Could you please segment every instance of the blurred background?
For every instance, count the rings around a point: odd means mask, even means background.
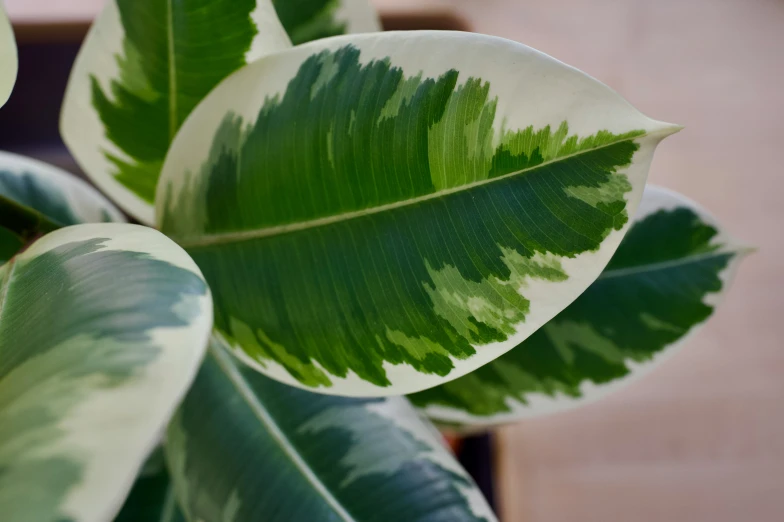
[[[610,398],[577,411],[526,421],[496,433],[494,454],[496,499],[502,520],[516,522],[603,522],[621,520],[640,522],[779,522],[784,520],[784,272],[784,172],[781,158],[784,135],[784,0],[375,0],[388,28],[456,28],[497,35],[528,44],[581,69],[611,86],[650,117],[685,125],[685,130],[661,144],[649,180],[691,196],[712,211],[736,237],[760,250],[745,261],[724,306],[686,348],[655,371]],[[57,119],[67,73],[90,20],[102,6],[102,0],[4,0],[20,40],[20,80],[8,106],[0,114],[0,148],[35,155],[74,171],[75,167],[59,141]]]

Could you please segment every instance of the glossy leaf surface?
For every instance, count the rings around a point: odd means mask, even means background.
[[[116,515],[149,451],[153,448],[173,411],[190,384],[202,358],[212,323],[212,307],[208,288],[189,256],[156,230],[125,224],[74,225],[48,234],[0,268],[0,511],[4,522],[104,522]]]
[[[661,138],[677,129],[644,117],[610,89],[583,74],[525,46],[497,38],[465,33],[424,32],[359,35],[318,41],[261,59],[226,80],[194,113],[173,144],[164,169],[157,201],[161,228],[194,256],[214,291],[217,330],[244,361],[277,380],[331,394],[369,396],[415,392],[463,375],[513,348],[577,297],[600,273],[620,241],[641,196],[653,150]]]
[[[166,445],[167,457],[180,504],[189,520],[246,522],[379,521],[434,522],[491,521],[496,520],[473,482],[446,450],[434,428],[421,419],[405,399],[350,399],[318,395],[281,384],[246,367],[217,345],[212,346],[195,382],[169,428]]]
[[[728,288],[740,259],[748,250],[732,239],[713,217],[696,204],[680,195],[657,187],[649,186],[633,225],[611,262],[596,282],[570,306],[512,351],[467,376],[409,397],[437,422],[470,429],[490,426],[578,406],[599,398],[648,372],[675,351],[699,326],[709,319]]]
[[[274,7],[283,26],[294,45],[303,43],[322,38],[352,33],[359,33],[380,31],[381,27],[377,14],[370,0],[273,0]]]
[[[144,223],[150,224],[154,221],[152,204],[161,167],[171,141],[184,120],[209,91],[230,73],[264,54],[288,47],[290,43],[269,0],[109,0],[90,31],[72,71],[63,106],[61,129],[64,140],[87,175],[123,209]]]

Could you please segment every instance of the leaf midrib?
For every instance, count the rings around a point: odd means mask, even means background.
[[[690,255],[677,259],[633,266],[632,267],[610,270],[604,272],[598,277],[597,281],[634,276],[650,272],[654,272],[714,259],[723,256],[736,254],[736,252],[721,250],[695,255]]]
[[[299,454],[294,446],[280,428],[267,410],[255,395],[243,377],[237,372],[230,355],[211,345],[210,349],[219,367],[236,388],[238,392],[259,421],[263,424],[269,434],[276,440],[283,451],[303,476],[325,500],[328,505],[333,508],[334,512],[346,522],[357,522],[332,494],[326,486],[313,472],[307,465]]]
[[[252,230],[214,234],[207,234],[196,237],[179,239],[173,235],[168,235],[182,247],[188,249],[208,247],[219,244],[239,242],[289,233],[332,224],[400,208],[447,196],[534,171],[568,159],[590,153],[628,141],[632,141],[650,136],[651,133],[647,132],[636,136],[620,139],[592,148],[565,155],[529,168],[523,169],[499,176],[478,181],[472,183],[438,191],[418,197],[368,208],[300,222],[281,225]]]

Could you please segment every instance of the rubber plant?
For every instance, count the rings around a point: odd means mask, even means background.
[[[0,509],[5,522],[143,520],[234,521],[492,521],[494,515],[469,477],[444,448],[430,420],[454,430],[477,430],[586,403],[649,371],[712,315],[744,251],[706,211],[678,194],[644,185],[655,147],[679,127],[649,119],[592,77],[518,43],[479,34],[440,32],[381,33],[373,9],[359,0],[109,0],[90,31],[72,72],[62,109],[62,136],[85,173],[124,213],[84,182],[52,166],[10,154],[0,154]],[[17,69],[10,24],[0,21],[0,98],[5,101]]]

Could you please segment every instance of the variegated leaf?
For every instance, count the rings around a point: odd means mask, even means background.
[[[0,151],[0,196],[39,213],[59,227],[77,224],[109,222],[124,222],[125,218],[119,210],[91,186],[75,176],[52,165],[27,157]]]
[[[273,0],[274,7],[281,22],[294,45],[326,37],[352,33],[359,33],[380,31],[381,27],[379,18],[370,0]]]
[[[89,33],[72,70],[61,114],[61,130],[64,141],[88,176],[123,209],[144,223],[153,223],[153,197],[161,166],[172,139],[187,116],[209,91],[227,75],[264,54],[290,46],[290,42],[278,20],[270,0],[108,0]]]
[[[493,37],[465,33],[413,32],[369,34],[321,40],[264,58],[233,75],[208,96],[183,127],[168,155],[158,189],[157,214],[162,230],[183,245],[201,267],[214,292],[217,329],[238,356],[261,372],[287,383],[339,395],[374,396],[415,392],[461,376],[512,349],[568,305],[599,275],[617,247],[639,202],[655,146],[677,128],[646,118],[607,87],[580,72],[523,45]]]
[[[680,195],[658,187],[648,187],[633,225],[610,263],[598,280],[570,306],[512,351],[467,376],[410,397],[412,401],[437,422],[464,429],[488,427],[528,417],[572,408],[600,398],[648,372],[669,356],[712,315],[730,283],[740,260],[748,250],[730,237],[712,216],[696,204]]]
[[[476,486],[442,445],[434,428],[421,419],[404,399],[347,399],[314,394],[280,384],[243,365],[214,343],[186,399],[169,425],[166,446],[167,458],[180,504],[189,520],[211,522],[302,522],[325,521],[488,522],[496,520]]]
[[[18,65],[17,51],[13,29],[3,7],[2,2],[0,2],[0,108],[4,105],[9,98],[16,80]]]
[[[113,519],[146,457],[157,442],[167,421],[192,380],[202,358],[213,319],[209,291],[197,267],[181,249],[155,230],[128,224],[93,224],[67,227],[48,234],[0,268],[0,510],[3,522],[103,522]]]
[[[125,222],[123,215],[107,200],[91,187],[77,178],[51,165],[26,157],[0,151],[0,265],[8,260],[26,244],[40,235],[69,225],[93,222]]]

